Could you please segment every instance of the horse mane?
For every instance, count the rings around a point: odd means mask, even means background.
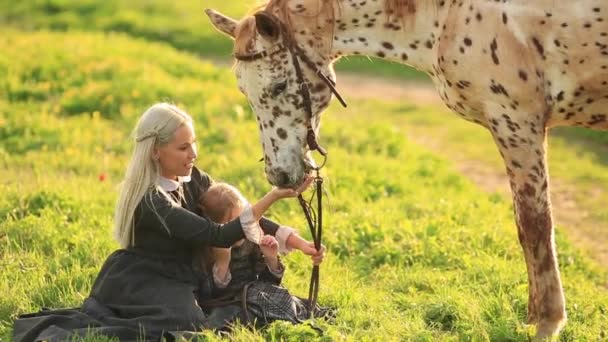
[[[385,9],[386,13],[390,16],[394,16],[395,18],[404,19],[411,15],[415,13],[417,9],[417,0],[385,0]]]
[[[334,30],[336,15],[341,9],[339,0],[317,0],[318,13],[308,14],[299,13],[289,8],[288,4],[288,0],[269,0],[266,4],[262,4],[251,11],[251,14],[258,11],[263,10],[274,14],[282,20],[289,31],[294,32],[293,19],[296,16],[310,20],[317,20],[317,24],[311,27],[317,33],[321,34],[335,31]],[[251,47],[256,30],[254,17],[249,15],[238,23],[235,32],[235,39],[234,52],[238,54],[243,54],[248,52]],[[387,22],[394,20],[400,20],[404,22],[407,18],[413,15],[416,11],[418,0],[384,0],[384,10]],[[318,19],[323,19],[326,25],[319,25]]]

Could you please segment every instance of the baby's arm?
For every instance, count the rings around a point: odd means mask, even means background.
[[[226,288],[232,279],[229,267],[230,263],[231,255],[231,248],[213,248],[214,262],[212,270],[214,283],[219,288]]]
[[[264,261],[266,264],[266,270],[260,274],[260,279],[268,281],[272,283],[278,284],[281,282],[285,269],[278,256],[278,243],[275,238],[269,235],[265,235],[262,240],[259,246],[262,253],[264,257]]]
[[[278,244],[277,240],[273,237],[269,235],[265,235],[262,239],[260,244],[260,248],[264,257],[265,262],[269,268],[273,272],[278,272],[280,269],[280,263],[278,259]]]

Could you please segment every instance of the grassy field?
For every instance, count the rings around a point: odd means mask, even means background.
[[[82,31],[122,32],[134,37],[167,43],[179,49],[207,58],[222,59],[228,61],[232,48],[232,41],[215,30],[203,12],[204,8],[214,8],[234,18],[241,18],[264,1],[250,1],[236,0],[232,1],[210,0],[203,1],[137,0],[124,1],[116,0],[101,1],[97,0],[32,0],[19,2],[0,0],[0,24],[30,31],[42,29],[61,31],[77,30]],[[428,81],[428,77],[414,69],[398,64],[374,58],[351,56],[339,61],[336,68],[338,72],[344,71],[400,79]],[[588,140],[592,143],[608,146],[608,133],[577,128],[557,131],[561,136],[575,139],[584,143]]]
[[[445,108],[436,106],[418,106],[410,104],[384,103],[380,101],[365,101],[345,110],[335,107],[334,115],[344,120],[354,117],[365,118],[380,116],[384,120],[388,120],[406,134],[429,136],[444,156],[456,156],[469,160],[477,161],[490,166],[500,172],[504,172],[504,164],[489,132],[478,125],[463,120]],[[548,160],[551,179],[558,179],[577,188],[573,199],[588,211],[588,224],[596,223],[594,229],[608,231],[608,213],[605,209],[608,202],[608,193],[601,189],[608,189],[608,142],[603,142],[606,132],[569,128],[558,128],[550,131]],[[597,135],[592,133],[603,133]]]
[[[168,46],[116,34],[26,32],[6,30],[0,38],[0,165],[3,171],[0,186],[0,302],[0,338],[9,342],[12,321],[18,314],[35,311],[42,307],[70,307],[79,305],[86,296],[104,258],[117,247],[110,234],[115,193],[130,152],[129,133],[139,114],[152,103],[161,99],[180,104],[195,117],[200,151],[197,165],[219,179],[233,183],[252,199],[268,190],[257,155],[261,155],[256,124],[229,71],[216,68]],[[310,327],[277,323],[262,331],[236,330],[233,340],[460,341],[527,341],[533,331],[524,325],[527,296],[527,277],[513,222],[510,203],[495,194],[485,194],[456,172],[449,163],[407,140],[400,126],[393,123],[397,111],[425,120],[428,110],[383,104],[373,125],[365,116],[353,115],[347,119],[335,108],[325,115],[322,139],[332,155],[324,172],[328,194],[325,240],[330,252],[322,267],[320,302],[340,309],[335,324],[319,323],[325,334],[319,337]],[[608,335],[608,295],[603,287],[607,275],[579,253],[558,231],[559,255],[570,321],[561,335],[560,341],[603,341]],[[288,257],[286,283],[297,294],[306,294],[310,269],[308,260],[298,253]],[[305,221],[295,201],[283,201],[271,209],[273,219],[298,227],[306,236]],[[353,101],[354,108],[371,108],[376,104]]]
[[[142,37],[150,40],[166,42],[177,48],[202,56],[217,58],[228,59],[232,49],[232,41],[219,33],[213,28],[203,10],[207,8],[213,8],[236,19],[240,19],[264,1],[250,1],[236,0],[232,1],[210,0],[201,1],[139,0],[122,1],[118,0],[35,0],[16,2],[0,1],[0,24],[17,27],[26,30],[48,29],[61,31],[72,30],[123,32],[135,37]],[[427,79],[427,77],[413,69],[375,58],[372,64],[367,57],[350,57],[338,63],[337,70],[354,71],[389,77],[405,79]]]

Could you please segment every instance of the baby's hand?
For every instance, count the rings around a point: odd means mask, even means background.
[[[278,255],[278,250],[279,246],[277,241],[273,236],[269,235],[265,235],[262,239],[259,246],[264,256],[268,258],[276,258]]]
[[[301,247],[301,251],[306,254],[311,256],[314,265],[320,265],[322,262],[324,258],[326,249],[324,245],[321,245],[321,247],[319,251],[317,251],[315,246],[313,242],[306,242],[306,244],[305,245]]]

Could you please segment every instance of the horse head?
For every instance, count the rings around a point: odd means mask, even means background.
[[[316,165],[310,154],[311,150],[319,150],[323,155],[325,151],[317,144],[321,112],[328,107],[333,93],[337,94],[334,87],[335,76],[330,56],[323,53],[327,51],[323,31],[327,28],[317,27],[313,30],[304,26],[299,27],[287,17],[281,17],[280,13],[274,13],[267,8],[241,20],[237,21],[212,10],[205,11],[216,28],[234,39],[234,55],[237,63],[234,68],[239,90],[245,95],[257,118],[264,154],[265,170],[268,181],[273,185],[285,187],[295,186],[301,183],[303,179]],[[307,39],[304,45],[301,40]]]

